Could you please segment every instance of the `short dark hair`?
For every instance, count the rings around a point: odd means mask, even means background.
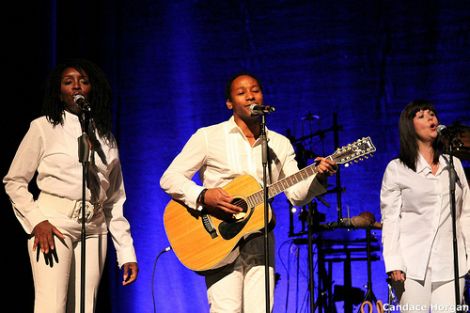
[[[247,76],[251,77],[257,81],[261,91],[262,89],[263,91],[262,85],[259,79],[254,75],[249,72],[245,71],[241,71],[231,77],[227,82],[225,88],[225,99],[228,100],[232,100],[231,97],[231,90],[232,84],[234,80],[241,76]]]

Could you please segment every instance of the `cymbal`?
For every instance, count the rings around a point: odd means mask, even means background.
[[[318,120],[320,119],[320,116],[318,115],[313,114],[310,112],[308,113],[301,118],[301,120],[309,121]]]
[[[306,135],[302,136],[298,138],[292,138],[291,142],[294,143],[301,142],[308,139],[315,137],[320,137],[324,136],[327,132],[330,132],[336,130],[336,129],[341,130],[342,130],[342,126],[338,126],[340,127],[331,127],[315,131],[316,132]]]

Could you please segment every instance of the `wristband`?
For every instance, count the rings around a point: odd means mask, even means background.
[[[206,193],[208,189],[206,188],[202,190],[198,197],[198,203],[202,205],[205,205],[205,193]]]

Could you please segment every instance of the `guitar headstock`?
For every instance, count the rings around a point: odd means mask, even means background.
[[[366,159],[370,156],[372,156],[376,149],[372,142],[371,137],[364,137],[359,139],[354,142],[339,148],[331,155],[332,159],[338,164],[345,164],[345,167],[349,165],[351,161],[357,162]]]

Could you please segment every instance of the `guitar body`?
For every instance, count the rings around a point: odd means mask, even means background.
[[[164,227],[172,248],[179,260],[188,268],[195,271],[202,271],[217,268],[222,261],[226,258],[244,236],[264,229],[264,207],[263,203],[258,204],[254,207],[250,207],[246,200],[249,196],[261,190],[260,186],[256,179],[249,175],[244,175],[236,178],[222,188],[236,199],[237,205],[241,202],[247,205],[244,217],[235,219],[226,216],[222,217],[217,217],[198,212],[186,206],[179,201],[171,200],[165,208],[164,217]],[[204,227],[203,220],[203,214],[210,220],[217,234],[214,239],[208,230]],[[229,235],[224,235],[224,228],[233,229]],[[271,211],[269,211],[269,222],[272,217]]]

